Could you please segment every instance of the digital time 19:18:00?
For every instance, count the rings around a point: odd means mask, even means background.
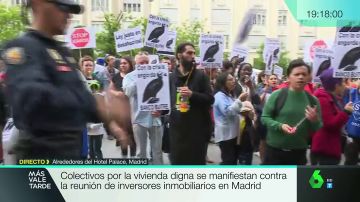
[[[337,18],[339,19],[343,17],[343,11],[341,10],[331,10],[333,11],[327,10],[323,10],[319,11],[315,10],[310,10],[306,12],[308,13],[307,14],[308,18],[327,18],[325,19],[333,18]]]

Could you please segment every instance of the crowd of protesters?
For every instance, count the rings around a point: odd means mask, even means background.
[[[208,145],[211,141],[219,146],[221,159],[223,165],[253,164],[253,156],[259,154],[261,164],[274,165],[336,165],[340,163],[343,152],[346,165],[357,165],[360,148],[360,81],[334,78],[332,67],[320,75],[321,84],[315,85],[311,79],[312,68],[300,59],[293,60],[286,69],[285,76],[281,78],[275,74],[266,75],[263,71],[254,76],[253,67],[250,63],[241,62],[235,57],[230,61],[224,61],[222,67],[209,69],[202,67],[195,62],[195,47],[190,43],[183,43],[177,47],[175,56],[161,56],[161,63],[167,64],[170,76],[171,111],[140,112],[137,105],[136,74],[136,65],[149,64],[148,52],[139,52],[135,57],[125,56],[118,58],[109,54],[96,60],[87,55],[79,59],[79,74],[90,93],[101,97],[105,100],[118,99],[117,105],[123,112],[117,129],[131,137],[124,145],[113,133],[111,122],[88,123],[83,133],[83,158],[106,158],[102,152],[102,143],[104,136],[110,140],[117,139],[114,144],[121,147],[122,157],[139,158],[149,158],[153,164],[163,164],[163,153],[168,153],[171,164],[206,164]],[[2,101],[2,110],[6,104]],[[1,123],[4,127],[6,118]],[[3,110],[2,114],[8,114]]]

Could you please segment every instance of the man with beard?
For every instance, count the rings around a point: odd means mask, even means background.
[[[211,119],[209,111],[211,106],[214,102],[214,98],[211,91],[209,78],[200,70],[195,69],[195,49],[193,44],[189,43],[183,43],[178,46],[176,52],[176,56],[179,61],[179,65],[174,70],[170,77],[171,110],[170,119],[170,159],[172,164],[177,164],[202,165],[206,164],[207,145],[211,134]]]
[[[304,90],[305,86],[306,85],[310,67],[300,59],[291,61],[287,70],[287,74],[289,82],[289,87],[276,91],[272,93],[264,107],[261,120],[267,128],[266,143],[267,143],[265,151],[264,164],[271,165],[305,165],[307,161],[306,156],[306,150],[308,147],[308,141],[310,137],[311,131],[316,131],[322,127],[320,108],[319,101],[314,97]]]

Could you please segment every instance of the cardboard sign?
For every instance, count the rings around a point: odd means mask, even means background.
[[[151,64],[147,65],[137,65],[136,68],[137,73],[136,78],[137,91],[138,99],[138,106],[140,111],[149,111],[166,110],[170,110],[170,98],[169,77],[168,68],[166,64],[156,64],[154,65]]]
[[[220,68],[222,67],[223,57],[224,43],[224,39],[223,35],[215,34],[201,34],[199,42],[200,44],[200,65],[205,67],[208,68]]]
[[[313,81],[314,82],[320,83],[320,79],[319,77],[323,71],[330,68],[334,58],[333,57],[333,51],[329,49],[325,49],[319,48],[320,49],[316,49],[315,52],[313,63],[313,69],[312,73]]]
[[[82,27],[80,28],[76,28],[70,29],[65,37],[65,40],[70,48],[73,49],[93,48],[97,47],[96,46],[96,42],[95,29],[91,27]]]
[[[164,49],[168,40],[168,33],[169,21],[168,19],[152,15],[150,15],[148,21],[145,37],[145,46],[150,47],[152,47],[158,49]]]
[[[340,27],[337,30],[336,38],[334,48],[334,61],[333,65],[335,69],[334,73],[334,77],[341,78],[360,78],[360,38],[360,29],[349,29]]]
[[[232,50],[229,60],[230,60],[235,57],[238,57],[240,59],[240,63],[246,62],[249,54],[249,48],[246,47],[239,44],[235,44],[232,49]]]
[[[263,55],[264,61],[266,65],[265,70],[265,74],[269,75],[272,73],[273,65],[274,64],[278,63],[280,56],[280,43],[279,39],[270,38],[266,38],[264,46]]]
[[[174,55],[175,53],[176,40],[177,34],[175,31],[168,31],[167,34],[167,42],[165,44],[164,48],[158,48],[157,51],[158,54],[167,55]]]
[[[280,80],[283,76],[283,68],[277,65],[274,65],[273,72],[276,76],[277,74],[277,76]]]
[[[314,62],[315,56],[315,50],[318,49],[331,49],[333,45],[333,43],[329,40],[318,39],[316,40],[309,40],[305,43],[304,50],[304,61],[307,62]]]
[[[143,47],[142,36],[141,27],[134,27],[136,28],[132,28],[124,30],[119,31],[114,33],[114,34],[116,49],[117,52],[122,52]]]

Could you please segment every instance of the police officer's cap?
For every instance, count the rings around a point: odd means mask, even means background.
[[[69,13],[75,14],[79,14],[83,13],[84,9],[85,8],[81,5],[77,3],[73,0],[46,0],[44,1],[50,2],[55,4],[63,10]],[[31,0],[27,0],[28,5],[30,5],[31,4]]]

